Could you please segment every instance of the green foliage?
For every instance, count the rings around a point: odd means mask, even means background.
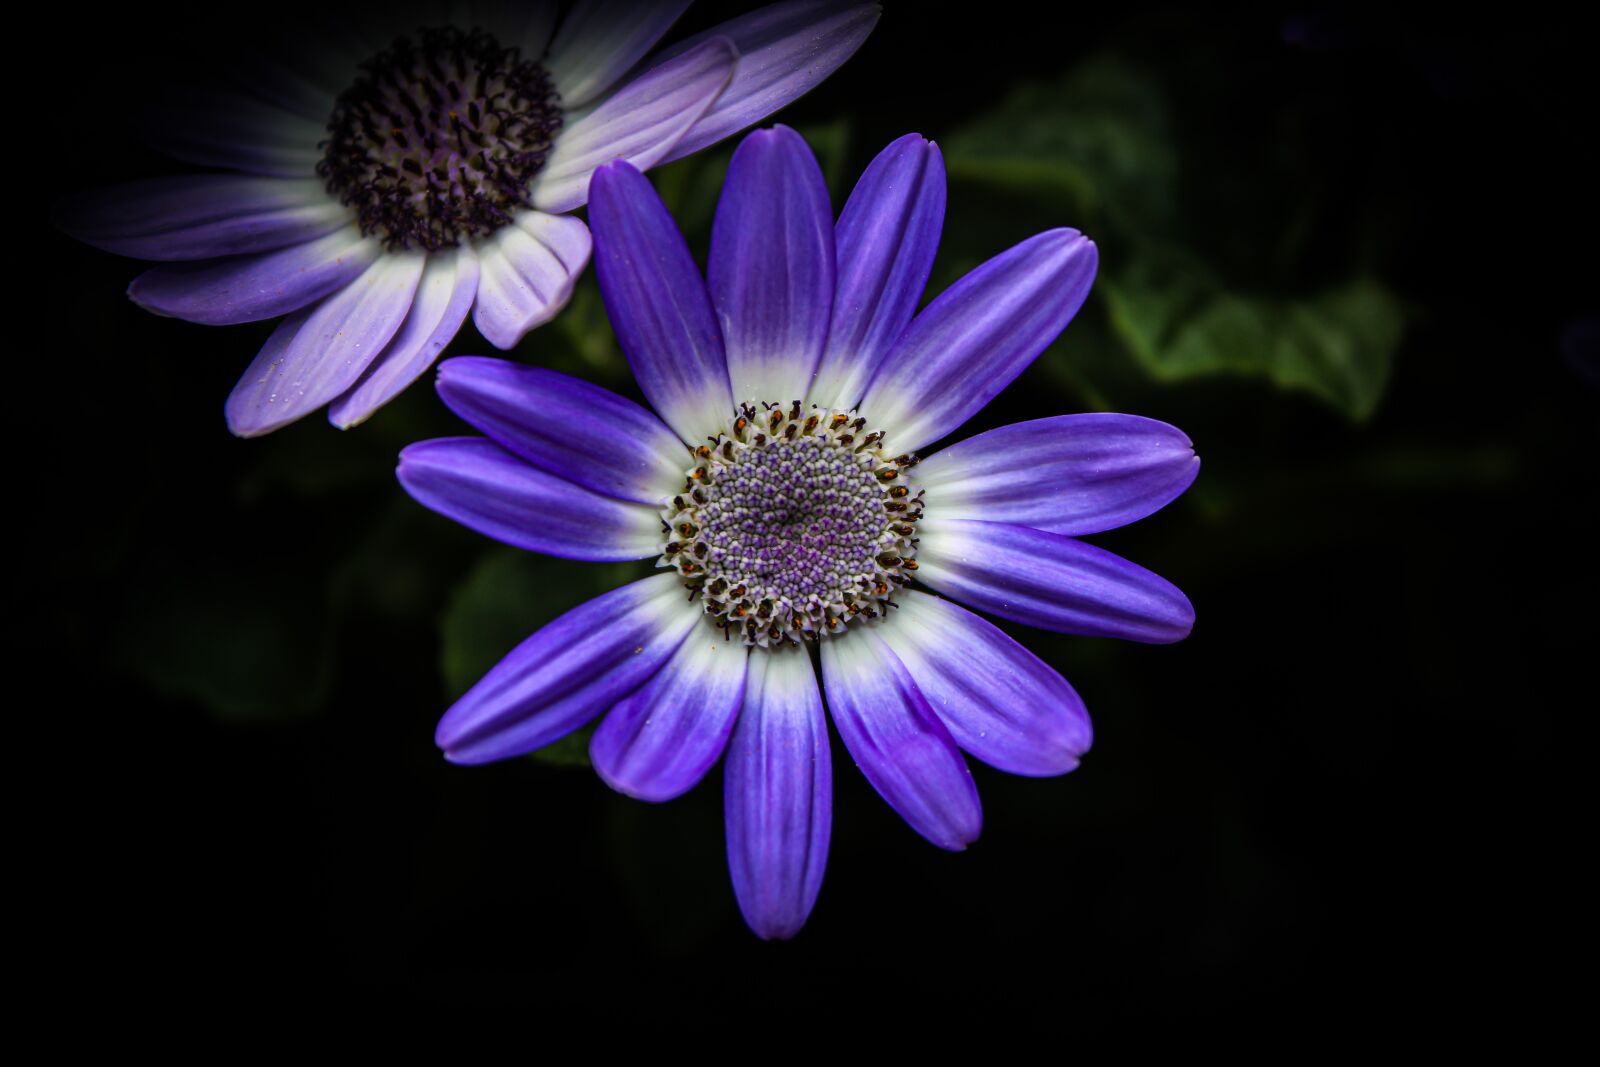
[[[1096,239],[1102,256],[1094,300],[1103,302],[1112,339],[1150,381],[1165,383],[1220,376],[1261,377],[1281,388],[1309,393],[1358,422],[1370,417],[1382,397],[1406,323],[1402,303],[1364,267],[1354,267],[1330,285],[1326,263],[1304,263],[1296,236],[1307,230],[1306,219],[1273,216],[1284,174],[1237,160],[1213,160],[1195,146],[1204,136],[1179,137],[1174,94],[1133,63],[1105,56],[1085,63],[1056,83],[1022,85],[994,110],[953,134],[943,146],[952,178],[1022,208],[1031,224],[1073,223]],[[1230,228],[1202,218],[1205,211],[1191,204],[1185,177],[1203,170],[1209,182],[1241,185],[1257,217]],[[1098,397],[1107,386],[1101,358],[1092,386],[1082,374],[1069,382],[1082,394]],[[1230,262],[1230,249],[1246,246],[1248,263]],[[1278,234],[1271,248],[1259,247],[1260,234]],[[1286,270],[1272,270],[1269,262],[1287,256]],[[1061,362],[1078,358],[1070,349],[1058,354]]]

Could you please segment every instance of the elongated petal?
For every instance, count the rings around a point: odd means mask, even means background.
[[[309,241],[348,224],[352,215],[315,180],[297,180],[236,175],[195,175],[152,179],[105,188],[71,198],[56,208],[56,221],[67,233],[96,247],[124,256],[151,260],[172,261],[202,259],[264,251]]]
[[[700,781],[723,752],[743,701],[748,654],[745,646],[707,624],[696,628],[654,678],[611,710],[591,739],[590,754],[594,769],[612,788],[639,799],[661,802],[683,794]]]
[[[554,317],[568,303],[576,280],[588,262],[592,242],[587,227],[577,218],[527,211],[518,215],[515,224],[504,228],[477,247],[481,261],[478,296],[473,321],[485,338],[501,349],[512,349],[530,330]]]
[[[591,185],[590,218],[597,236],[596,270],[604,301],[616,335],[643,393],[666,423],[687,443],[699,444],[731,418],[733,406],[722,339],[705,286],[681,233],[647,179],[630,165],[619,161],[599,168]]]
[[[925,488],[928,510],[939,518],[972,519],[1011,523],[1066,535],[1092,534],[1125,525],[1155,512],[1185,491],[1198,474],[1199,461],[1187,436],[1169,424],[1131,415],[1093,413],[1061,416],[1005,426],[968,439],[928,457],[917,469],[917,481]]]
[[[661,538],[659,516],[649,508],[606,497],[545,472],[489,440],[477,437],[432,439],[411,445],[402,451],[397,476],[408,493],[425,506],[487,536],[519,548],[564,558],[593,561],[622,561],[658,555]]]
[[[515,648],[445,713],[436,732],[436,742],[450,761],[460,764],[478,764],[520,755],[554,741],[601,714],[648,680],[670,658],[694,625],[703,625],[703,612],[695,605],[685,605],[681,578],[673,572],[639,580],[582,604],[547,624]]]
[[[558,6],[554,0],[457,0],[451,6],[450,24],[463,29],[474,26],[482,27],[507,46],[518,45],[524,58],[537,61],[544,56],[557,20]]]
[[[1049,630],[1093,636],[1115,637],[1148,643],[1172,643],[1188,635],[1193,624],[1193,609],[1185,595],[1168,581],[1110,552],[1067,537],[1003,523],[925,518],[919,525],[918,578],[934,590],[1001,617]]]
[[[467,422],[538,467],[605,495],[659,507],[665,496],[680,488],[691,456],[673,433],[652,413],[611,391],[558,372],[486,357],[460,357],[446,361],[439,371],[438,390],[447,405]]]
[[[581,0],[564,19],[550,47],[547,65],[565,108],[580,108],[597,98],[650,51],[693,0]]]
[[[865,626],[840,638],[821,641],[821,660],[828,705],[841,738],[869,782],[915,831],[943,849],[961,850],[980,835],[982,820],[981,805],[971,774],[951,734],[933,711],[905,667],[874,629]]]
[[[385,255],[353,284],[315,307],[289,317],[279,326],[230,394],[225,408],[229,429],[246,438],[271,432],[332,401],[352,386],[400,328],[409,311],[427,257],[422,253]]]
[[[806,397],[827,334],[835,284],[835,255],[832,216],[825,181],[810,147],[792,130],[781,126],[753,133],[743,141],[733,156],[715,216],[706,284],[722,330],[734,399],[785,403]]]
[[[664,162],[685,157],[769,116],[812,89],[845,62],[865,40],[882,13],[879,4],[839,0],[794,0],[772,4],[725,22],[664,50],[647,62],[652,67],[673,58],[711,36],[724,35],[733,41],[741,56],[734,78],[711,109],[676,143]]]
[[[1061,675],[992,624],[953,603],[909,589],[896,596],[898,607],[876,630],[915,679],[916,685],[961,748],[1001,771],[1028,776],[1057,776],[1075,769],[1093,739],[1089,718],[1081,699]]]
[[[712,38],[692,51],[629,82],[593,110],[575,119],[560,134],[548,161],[531,184],[533,206],[547,212],[571,211],[587,202],[590,181],[597,166],[621,158],[642,171],[654,166],[700,115],[710,107],[733,74],[738,53],[725,38]]]
[[[158,150],[181,161],[262,175],[312,179],[321,156],[318,145],[327,136],[325,128],[313,120],[237,91],[212,86],[203,90],[180,90],[162,95],[145,114],[143,124],[147,138]]]
[[[330,405],[330,420],[343,430],[362,422],[415,381],[432,364],[457,333],[476,299],[479,277],[478,259],[469,246],[463,245],[455,249],[430,254],[407,317],[398,332],[352,388]]]
[[[917,134],[908,134],[887,146],[867,168],[848,199],[836,227],[838,278],[829,336],[809,400],[826,407],[853,408],[878,365],[911,320],[926,285],[941,235],[946,193],[944,164],[938,147]]]
[[[890,446],[899,451],[915,451],[956,429],[1006,386],[1063,330],[1086,298],[1098,260],[1094,245],[1075,230],[1059,229],[1034,236],[979,266],[938,297],[916,318],[886,356],[866,390],[862,405],[877,425],[888,429]]]
[[[729,745],[724,777],[727,844],[731,877],[741,910],[751,930],[764,939],[788,939],[799,931],[812,911],[824,874],[831,831],[831,760],[826,722],[813,668],[804,648],[770,649],[751,657],[744,706]]]
[[[226,325],[267,319],[299,310],[338,290],[364,274],[383,253],[379,241],[362,237],[352,225],[309,242],[272,252],[154,268],[135,278],[127,293],[140,306],[155,313],[210,325]]]

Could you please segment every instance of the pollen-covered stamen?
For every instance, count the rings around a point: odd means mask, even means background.
[[[793,403],[742,404],[724,431],[693,450],[683,489],[663,509],[664,543],[660,565],[675,567],[716,623],[749,644],[765,646],[842,632],[850,621],[881,616],[915,567],[915,524],[922,514],[922,495],[906,474],[916,460],[910,455],[892,456],[881,448],[883,433],[866,431],[866,420],[855,414]]]
[[[329,135],[317,171],[341,202],[355,209],[362,233],[381,237],[390,249],[418,247],[431,251],[453,246],[465,238],[488,234],[510,223],[515,211],[529,205],[529,184],[546,160],[563,121],[560,102],[546,70],[482,30],[421,28],[414,37],[404,36],[363,64],[356,82],[340,95],[328,124]]]

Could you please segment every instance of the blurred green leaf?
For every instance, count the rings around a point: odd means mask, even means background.
[[[440,624],[442,677],[452,699],[465,692],[517,645],[551,620],[595,596],[648,573],[650,564],[597,565],[550,558],[506,548],[490,551],[467,574],[448,601]],[[530,754],[532,758],[557,765],[587,765],[589,727]]]

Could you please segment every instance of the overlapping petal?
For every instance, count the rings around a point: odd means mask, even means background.
[[[411,309],[413,297],[423,272],[426,256],[419,252],[381,257],[357,280],[318,305],[283,320],[229,395],[225,408],[229,429],[243,437],[255,436],[275,430],[324,405],[349,389],[395,336]]]
[[[737,400],[768,400],[781,403],[805,398],[826,338],[835,288],[835,252],[832,215],[825,181],[811,148],[793,130],[780,126],[748,135],[734,154],[715,216],[706,284],[722,331],[733,394]]]
[[[733,407],[722,338],[700,273],[676,224],[647,179],[634,167],[620,161],[599,168],[591,185],[590,217],[599,244],[596,260],[598,280],[612,325],[643,393],[662,418],[686,442],[697,445],[726,421]]]
[[[554,317],[569,302],[575,283],[590,257],[591,239],[587,228],[579,219],[536,211],[520,212],[513,223],[482,242],[477,249],[481,261],[478,297],[474,310],[474,322],[484,337],[501,349],[512,349],[530,330]]]
[[[956,429],[1005,387],[1062,331],[1086,298],[1095,273],[1097,255],[1094,245],[1075,230],[1057,229],[1034,236],[979,266],[940,295],[916,318],[885,357],[865,391],[863,406],[889,434],[890,446],[899,451],[915,451]]]
[[[810,914],[823,879],[831,833],[831,760],[826,722],[813,668],[805,649],[786,646],[751,656],[743,708],[728,748],[724,779],[727,845],[730,871],[740,908],[750,928],[764,939],[787,939],[799,931]]]
[[[157,178],[92,191],[64,201],[56,211],[57,222],[67,233],[94,246],[120,255],[159,261],[195,260],[265,251],[311,241],[351,222],[351,214],[327,193],[319,180],[215,174]]]
[[[453,763],[476,764],[521,755],[557,739],[590,721],[642,685],[669,659],[695,625],[703,625],[697,613],[684,609],[682,583],[674,574],[660,574],[623,586],[574,608],[537,631],[507,655],[445,713],[436,732],[436,742]]]
[[[731,641],[711,626],[703,625],[691,633],[664,667],[638,691],[621,701],[604,719],[591,740],[590,756],[597,773],[617,791],[648,801],[664,801],[683,794],[700,781],[723,752],[744,699],[748,652],[742,642]]]
[[[932,709],[903,664],[872,627],[864,626],[841,639],[821,641],[821,661],[828,704],[841,737],[868,781],[916,832],[943,849],[961,850],[980,835],[982,822],[981,806],[975,784],[953,737]]]
[[[232,89],[212,88],[175,90],[159,97],[144,114],[145,135],[159,151],[184,162],[267,176],[312,179],[321,156],[318,144],[327,135],[323,125],[303,115]]]
[[[1113,637],[1149,643],[1171,643],[1187,636],[1193,624],[1193,609],[1185,595],[1168,581],[1112,553],[1072,538],[1004,523],[963,520],[936,519],[929,516],[919,524],[918,578],[932,589],[995,615],[1044,629],[1091,636]]]
[[[680,485],[690,457],[683,445],[654,414],[606,389],[554,371],[483,357],[460,357],[446,361],[439,370],[438,392],[452,410],[505,448],[549,472],[605,495],[655,506]]]
[[[853,189],[836,225],[837,285],[828,340],[808,399],[824,407],[851,408],[857,404],[879,362],[911,321],[929,277],[941,234],[946,194],[944,165],[938,147],[917,134],[908,134],[893,142],[874,159]]]
[[[1093,739],[1090,721],[1082,700],[1060,674],[989,622],[947,601],[911,589],[896,595],[897,609],[876,631],[914,677],[916,685],[961,748],[994,767],[1010,773],[1033,776],[1059,775],[1075,769]]]
[[[643,172],[658,163],[689,127],[712,105],[732,76],[738,59],[736,50],[726,38],[714,37],[687,53],[631,81],[590,112],[570,117],[544,166],[529,189],[534,207],[547,212],[572,211],[586,202],[593,173],[599,165],[621,158]]]
[[[916,471],[930,513],[942,518],[1005,522],[1066,535],[1085,535],[1112,529],[1146,517],[1181,495],[1197,477],[1200,463],[1187,436],[1171,425],[1143,417],[1107,412],[1060,416],[1004,426],[954,444],[923,461]]]
[[[600,96],[628,70],[644,57],[693,0],[580,0],[564,17],[544,61],[566,108],[580,109]]]

